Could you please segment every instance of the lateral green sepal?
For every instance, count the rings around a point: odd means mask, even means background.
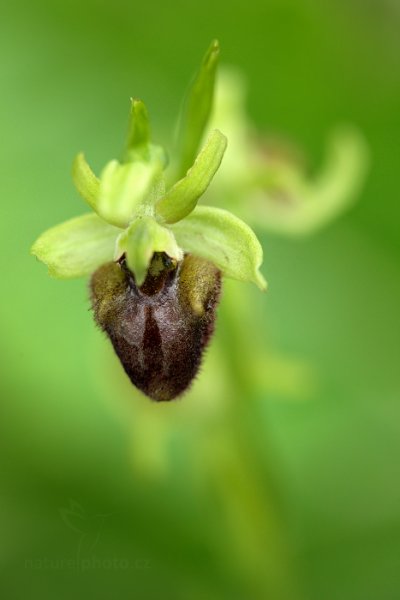
[[[71,219],[47,230],[36,240],[31,249],[31,253],[47,265],[50,275],[57,278],[65,279],[86,276],[96,270],[100,265],[113,259],[116,241],[121,230],[105,222],[93,213]]]
[[[266,290],[267,284],[259,269],[263,259],[263,254],[261,246],[254,232],[241,220],[226,210],[203,206],[198,206],[192,213],[183,220],[170,226],[180,247],[185,251],[206,259],[213,263],[228,277],[244,281],[252,281],[262,290]]]

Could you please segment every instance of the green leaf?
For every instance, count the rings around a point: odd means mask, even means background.
[[[100,185],[100,181],[95,175],[86,161],[83,153],[79,153],[74,160],[72,168],[72,176],[74,184],[78,192],[91,208],[97,212],[97,202],[99,197]]]
[[[67,221],[48,230],[41,235],[31,248],[31,253],[48,266],[49,274],[55,277],[66,279],[89,275],[104,263],[113,259],[116,241],[117,237],[121,230],[105,222],[95,214],[91,213]]]
[[[183,253],[179,248],[172,232],[168,229],[160,225],[152,217],[141,217],[134,221],[120,236],[117,243],[117,250],[120,256],[126,252],[128,266],[134,274],[136,283],[139,286],[143,283],[152,257],[155,252],[164,252],[171,258],[178,260],[183,259]]]
[[[216,265],[226,276],[243,281],[251,281],[257,284],[260,289],[265,290],[267,286],[266,282],[259,270],[263,257],[262,248],[254,232],[241,220],[225,210],[204,206],[198,206],[190,215],[183,220],[170,226],[179,245],[183,250],[208,260]]]
[[[161,195],[163,189],[160,185],[160,177],[162,168],[159,162],[148,163],[141,161],[121,164],[114,160],[107,164],[101,175],[100,184],[100,193],[98,205],[98,210],[103,219],[114,225],[126,228],[136,215],[153,213],[152,205],[158,195],[155,190]]]
[[[199,148],[212,109],[216,72],[219,54],[219,44],[217,40],[213,41],[203,59],[200,69],[195,78],[191,86],[184,106],[183,113],[180,120],[180,131],[179,138],[181,149],[181,158],[178,170],[178,178],[182,177],[192,165]]]
[[[174,223],[182,219],[192,212],[196,205],[199,198],[204,194],[221,163],[227,144],[226,138],[219,130],[214,130],[210,135],[204,147],[197,157],[193,165],[189,170],[184,178],[178,181],[156,205],[156,213],[165,223]]]
[[[150,127],[147,110],[145,105],[140,99],[131,99],[131,109],[129,127],[124,158],[124,162],[128,162],[140,156],[144,161],[148,158],[150,137]]]

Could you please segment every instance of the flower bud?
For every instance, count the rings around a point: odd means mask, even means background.
[[[198,371],[204,350],[213,332],[217,305],[219,300],[221,281],[220,271],[208,261],[189,254],[178,264],[170,259],[165,253],[154,253],[144,284],[137,288],[133,273],[129,270],[124,257],[118,262],[106,263],[93,274],[90,284],[92,305],[96,322],[107,333],[126,372],[133,384],[149,397],[157,401],[168,401],[182,394],[188,387]]]

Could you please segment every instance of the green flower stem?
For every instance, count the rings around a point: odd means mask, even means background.
[[[281,503],[275,474],[277,470],[273,448],[269,448],[268,440],[262,437],[263,454],[255,442],[254,429],[255,415],[258,409],[254,401],[255,390],[246,365],[256,358],[259,349],[249,338],[255,325],[254,318],[247,309],[251,303],[250,294],[241,286],[240,299],[234,294],[226,294],[220,316],[220,343],[230,351],[224,353],[227,363],[227,370],[230,375],[227,392],[229,400],[219,436],[223,436],[227,462],[218,466],[214,482],[224,503],[230,505],[226,513],[227,524],[238,552],[236,558],[245,578],[249,597],[262,600],[268,597],[280,600],[293,600],[300,597],[294,590],[292,581],[288,580],[288,573],[294,572],[289,557],[288,546],[285,541],[283,516],[281,510]],[[243,329],[250,325],[249,336],[243,336]],[[243,346],[250,356],[244,361],[242,350]]]

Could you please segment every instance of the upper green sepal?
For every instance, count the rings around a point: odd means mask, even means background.
[[[131,109],[128,133],[124,158],[124,162],[128,162],[138,157],[147,161],[150,141],[150,126],[147,109],[143,101],[136,99],[131,99]]]
[[[122,162],[126,163],[138,161],[150,162],[159,162],[164,170],[168,164],[168,157],[163,147],[151,143],[151,132],[150,123],[146,106],[142,100],[133,98],[131,101],[131,108],[129,124],[124,153]]]

